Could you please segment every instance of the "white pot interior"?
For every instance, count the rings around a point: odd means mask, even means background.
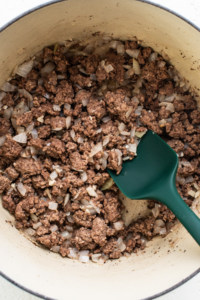
[[[150,242],[145,250],[126,258],[100,265],[92,263],[84,264],[60,256],[35,246],[6,221],[14,221],[7,211],[0,207],[0,266],[2,273],[28,289],[47,297],[58,299],[66,299],[70,297],[74,299],[100,299],[108,297],[112,299],[141,299],[155,295],[170,288],[189,276],[199,268],[200,248],[179,223],[166,238],[156,238]],[[103,0],[99,1],[89,0],[68,0],[49,5],[33,12],[16,21],[0,33],[0,85],[10,76],[14,67],[47,45],[70,39],[83,39],[91,37],[92,33],[99,32],[123,39],[132,39],[136,36],[144,45],[148,45],[168,57],[170,61],[191,84],[196,90],[200,87],[199,60],[200,33],[192,26],[176,16],[164,10],[144,2],[129,0]],[[200,215],[200,208],[197,200],[193,207]]]

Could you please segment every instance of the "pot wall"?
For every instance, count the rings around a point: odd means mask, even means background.
[[[184,279],[199,268],[199,260],[200,252],[199,247],[179,223],[166,238],[157,238],[150,242],[144,251],[113,262],[109,262],[102,266],[92,263],[84,264],[68,259],[63,259],[58,255],[35,246],[5,220],[13,221],[12,217],[1,206],[0,211],[0,261],[1,271],[9,277],[30,290],[49,297],[59,299],[65,299],[69,296],[73,299],[100,299],[110,297],[117,300],[123,297],[129,299],[141,299],[161,292],[171,287]],[[89,0],[69,0],[50,5],[36,11],[18,20],[0,33],[0,85],[10,76],[15,66],[19,64],[47,45],[73,38],[80,39],[86,39],[96,32],[101,32],[119,38],[125,39],[137,37],[144,45],[148,45],[170,58],[171,63],[189,80],[193,88],[200,88],[199,61],[200,33],[181,19],[160,8],[142,2],[131,0],[103,0],[99,1]],[[198,211],[198,202],[193,206]]]

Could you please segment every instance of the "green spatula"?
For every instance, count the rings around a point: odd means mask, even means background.
[[[137,157],[130,161],[123,162],[123,167],[121,173],[118,175],[111,170],[107,170],[120,190],[130,199],[154,199],[166,205],[175,215],[197,242],[200,246],[200,220],[196,215],[185,203],[177,191],[175,183],[176,175],[178,164],[178,157],[175,151],[157,135],[153,131],[148,131],[143,137],[138,146],[137,153]]]

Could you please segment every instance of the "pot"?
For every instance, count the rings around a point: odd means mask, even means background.
[[[117,300],[126,299],[152,299],[167,292],[186,281],[200,271],[199,267],[200,249],[196,243],[179,223],[174,227],[172,232],[165,238],[155,238],[149,242],[146,249],[128,257],[123,257],[115,261],[110,261],[103,265],[91,263],[85,264],[65,258],[36,246],[21,234],[12,226],[13,218],[7,211],[0,207],[0,262],[1,274],[27,291],[45,298],[58,299],[65,299],[69,298],[85,300],[109,298]],[[136,36],[142,44],[150,46],[167,58],[190,83],[192,88],[198,92],[200,88],[200,77],[199,73],[200,63],[199,55],[200,41],[200,33],[194,26],[168,11],[143,1],[127,0],[103,0],[99,1],[89,0],[70,0],[52,2],[28,13],[12,22],[0,32],[0,87],[11,74],[15,66],[21,63],[40,50],[45,46],[66,40],[75,39],[81,40],[91,38],[95,32],[100,32],[121,39],[132,39]],[[200,215],[200,199],[196,199],[192,208]],[[136,201],[132,208],[139,205]]]

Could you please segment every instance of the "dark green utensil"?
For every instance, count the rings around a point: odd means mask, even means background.
[[[178,157],[175,151],[157,135],[153,131],[148,131],[143,137],[140,142],[137,149],[137,157],[130,161],[123,162],[123,167],[121,172],[118,176],[113,170],[108,170],[110,175],[123,194],[132,199],[154,199],[166,205],[175,215],[197,242],[200,246],[200,220],[197,216],[185,203],[177,191],[175,182],[178,163]]]

